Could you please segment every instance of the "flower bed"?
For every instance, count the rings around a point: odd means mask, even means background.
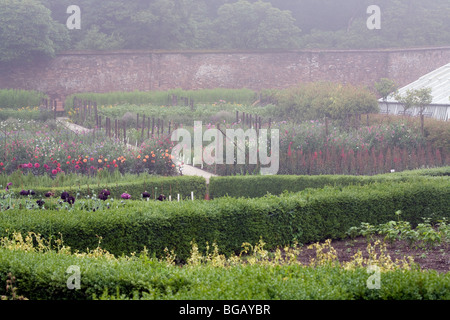
[[[79,174],[94,175],[101,171],[113,172],[117,170],[121,173],[145,173],[161,175],[177,175],[177,169],[172,161],[171,150],[173,143],[165,137],[151,139],[135,148],[127,146],[117,140],[106,137],[100,133],[95,134],[89,133],[79,134],[71,132],[57,124],[47,125],[38,128],[36,123],[27,126],[17,121],[14,129],[6,130],[0,148],[1,157],[0,169],[3,173],[10,174],[18,170],[26,174],[31,173],[35,175],[41,175],[45,174],[55,177],[59,174],[75,173]]]

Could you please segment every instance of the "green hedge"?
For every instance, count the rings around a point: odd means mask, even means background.
[[[399,270],[384,272],[380,275],[380,288],[375,290],[367,287],[367,280],[370,275],[365,268],[346,270],[337,266],[308,267],[299,265],[290,265],[276,266],[239,264],[228,268],[215,268],[207,265],[184,268],[152,260],[139,258],[131,260],[109,260],[90,257],[80,258],[72,255],[58,254],[54,252],[42,253],[6,250],[0,248],[0,295],[9,295],[5,290],[7,275],[10,271],[16,279],[17,295],[33,300],[56,300],[125,299],[200,300],[393,300],[450,300],[450,273],[442,274],[433,271]],[[68,290],[67,285],[68,279],[74,273],[66,273],[69,266],[78,266],[80,270],[80,289]],[[175,316],[179,310],[168,311],[168,316],[172,311]],[[116,294],[117,287],[120,294]]]
[[[123,193],[127,193],[131,195],[133,199],[140,199],[143,192],[147,190],[154,198],[155,192],[157,198],[161,193],[167,196],[171,195],[174,200],[179,193],[181,198],[191,197],[191,191],[197,199],[204,199],[206,194],[206,181],[203,177],[193,176],[179,176],[177,177],[157,177],[144,180],[138,179],[134,182],[97,183],[99,184],[74,186],[70,187],[38,187],[32,188],[35,192],[34,198],[44,198],[45,193],[52,191],[57,197],[65,190],[74,196],[79,192],[79,198],[83,198],[89,195],[97,194],[104,189],[108,189],[111,193],[111,198],[119,199]],[[22,190],[14,188],[10,189],[17,194]]]
[[[309,188],[322,188],[325,186],[338,186],[361,185],[377,182],[394,181],[408,181],[417,177],[428,176],[426,177],[443,176],[450,176],[450,166],[445,168],[427,169],[410,171],[372,176],[334,175],[316,175],[310,176],[302,175],[298,176],[288,175],[258,176],[245,176],[213,177],[210,179],[209,194],[211,198],[218,198],[223,196],[256,198],[264,196],[269,193],[275,195],[279,195],[285,191],[296,192]]]
[[[222,253],[229,254],[238,252],[243,242],[256,243],[262,236],[269,249],[291,244],[295,241],[307,243],[329,239],[338,239],[344,237],[349,228],[365,222],[376,225],[396,219],[395,212],[402,209],[402,219],[410,222],[413,226],[423,221],[423,217],[450,218],[450,187],[449,180],[445,178],[422,179],[406,182],[395,182],[375,183],[363,186],[333,187],[326,187],[322,189],[310,189],[300,192],[254,199],[244,199],[223,198],[210,201],[158,202],[145,202],[141,201],[129,202],[122,208],[98,210],[94,213],[81,210],[66,211],[46,210],[22,210],[15,208],[0,213],[0,237],[14,230],[24,233],[33,231],[46,237],[62,235],[65,243],[74,249],[83,250],[96,247],[98,243],[98,237],[102,237],[102,247],[116,255],[139,252],[145,247],[158,256],[163,256],[165,248],[173,249],[180,261],[189,257],[192,239],[196,241],[202,250],[209,243],[216,242]]]

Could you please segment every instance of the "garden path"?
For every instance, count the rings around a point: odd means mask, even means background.
[[[204,177],[206,181],[207,185],[209,182],[210,178],[215,176],[217,176],[213,174],[200,169],[193,166],[188,165],[184,165],[182,170],[182,174],[188,176],[197,176]],[[73,123],[69,123],[68,118],[62,117],[60,117],[56,119],[56,120],[61,123],[69,129],[75,132],[80,133],[87,133],[92,132],[92,129],[88,129]],[[130,147],[134,147],[132,146],[130,145]]]

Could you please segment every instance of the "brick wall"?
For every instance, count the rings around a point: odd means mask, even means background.
[[[124,51],[108,52],[67,52],[59,54],[56,58],[13,67],[0,67],[0,88],[29,89],[45,92],[53,97],[63,98],[73,93],[90,92],[167,90],[172,88],[197,89],[222,87],[227,88],[246,88],[257,90],[268,88],[284,88],[295,85],[300,82],[327,81],[356,84],[371,86],[382,77],[391,78],[402,86],[437,68],[450,62],[450,47],[390,50],[351,50],[345,51],[335,50],[226,52],[222,51],[200,52]]]

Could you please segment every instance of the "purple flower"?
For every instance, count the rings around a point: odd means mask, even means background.
[[[104,201],[107,200],[108,196],[110,195],[110,191],[106,189],[105,189],[101,191],[98,196],[99,198],[100,199]]]
[[[74,205],[75,200],[76,199],[72,196],[70,196],[67,198],[67,202],[72,205],[73,203]]]
[[[127,193],[123,193],[121,196],[121,198],[126,199],[130,199],[131,197],[131,195]]]
[[[98,196],[100,200],[106,201],[108,197],[106,197],[108,196],[102,193],[101,192]]]
[[[149,192],[146,191],[142,193],[143,198],[149,198],[151,196]]]

